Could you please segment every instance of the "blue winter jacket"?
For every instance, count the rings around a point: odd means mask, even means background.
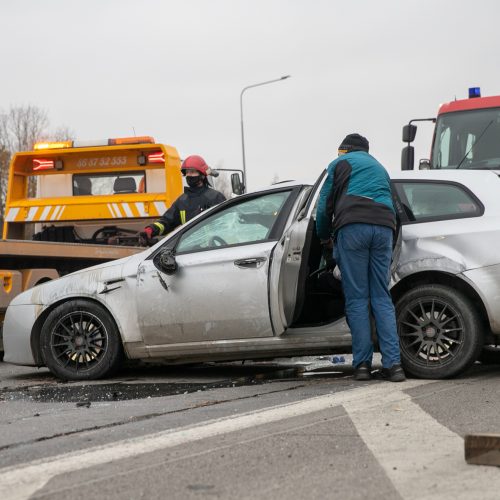
[[[331,162],[327,169],[327,177],[320,193],[317,210],[316,225],[317,234],[321,240],[327,240],[342,226],[352,223],[366,223],[387,226],[396,229],[396,217],[392,201],[390,179],[386,170],[374,157],[363,151],[354,151],[343,155]]]

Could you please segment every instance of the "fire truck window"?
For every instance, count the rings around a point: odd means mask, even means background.
[[[145,172],[127,172],[124,174],[103,174],[87,175],[79,174],[73,175],[73,196],[96,195],[112,195],[136,193],[146,191],[145,179]],[[138,187],[143,190],[138,192]]]

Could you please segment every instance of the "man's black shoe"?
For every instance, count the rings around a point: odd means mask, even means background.
[[[372,376],[371,375],[371,367],[369,363],[367,362],[361,362],[354,370],[354,379],[358,381],[366,381],[371,380]]]
[[[394,382],[401,382],[406,380],[405,374],[400,364],[396,364],[389,368],[383,368],[375,373],[375,378],[389,381]]]

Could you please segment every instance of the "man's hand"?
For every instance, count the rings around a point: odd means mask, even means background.
[[[323,248],[332,249],[333,249],[333,242],[332,238],[330,238],[326,240],[320,240],[321,244]]]

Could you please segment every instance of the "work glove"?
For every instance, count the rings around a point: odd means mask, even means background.
[[[151,243],[153,236],[154,229],[150,226],[147,226],[143,231],[139,233],[139,242],[141,246],[151,246]]]

